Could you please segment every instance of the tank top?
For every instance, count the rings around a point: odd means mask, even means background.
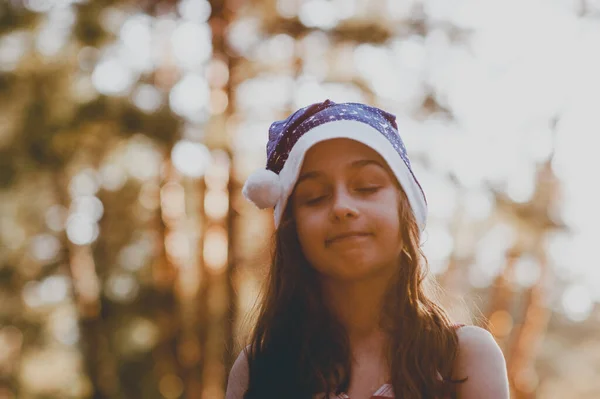
[[[370,399],[384,399],[395,398],[392,385],[388,383],[381,386],[371,397]],[[351,399],[351,397],[344,393],[340,393],[339,395],[332,394],[329,399]],[[455,324],[454,326],[455,330],[464,326],[464,324]],[[316,398],[323,396],[321,395],[316,395]]]

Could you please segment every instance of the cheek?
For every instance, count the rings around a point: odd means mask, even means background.
[[[376,232],[378,245],[382,251],[396,251],[397,247],[401,247],[402,236],[401,229],[401,219],[400,211],[397,204],[391,201],[385,203],[386,205],[373,208],[371,214],[371,220]]]
[[[397,196],[394,192],[388,192],[381,200],[371,206],[371,212],[372,217],[376,218],[379,224],[383,225],[381,227],[387,230],[395,230],[399,232],[400,219],[401,219]]]
[[[296,226],[298,238],[305,255],[310,259],[320,249],[324,239],[323,236],[323,224],[319,221],[321,220],[319,216],[311,213],[303,212],[298,212],[294,215],[296,222]]]
[[[390,212],[385,215],[381,215],[376,224],[376,228],[378,239],[379,245],[383,246],[383,248],[387,250],[391,250],[395,248],[400,242],[402,240],[401,235],[399,221],[398,216]]]

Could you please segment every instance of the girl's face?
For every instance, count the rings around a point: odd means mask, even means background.
[[[322,276],[340,280],[358,280],[381,275],[389,275],[397,268],[401,247],[399,213],[400,193],[398,184],[387,164],[377,152],[358,142],[348,139],[333,139],[316,144],[307,151],[297,183],[291,198],[293,215],[296,222],[298,238],[306,258]]]

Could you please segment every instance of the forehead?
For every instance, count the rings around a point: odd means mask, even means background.
[[[316,144],[309,149],[306,154],[302,165],[301,172],[323,169],[330,169],[351,164],[352,162],[360,159],[377,161],[383,166],[388,166],[383,159],[377,152],[368,146],[354,140],[342,138],[323,141]]]

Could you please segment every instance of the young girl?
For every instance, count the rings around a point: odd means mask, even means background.
[[[299,110],[286,119],[271,124],[267,149],[267,168],[251,175],[243,188],[244,195],[261,208],[274,207],[276,234],[272,261],[263,298],[250,344],[239,355],[230,373],[225,399],[288,399],[337,398],[341,399],[416,398],[504,399],[509,397],[505,360],[491,334],[477,326],[454,326],[443,309],[426,295],[424,284],[426,273],[419,237],[425,226],[427,209],[425,196],[413,172],[393,115],[376,108],[356,103],[337,104],[328,100]]]

